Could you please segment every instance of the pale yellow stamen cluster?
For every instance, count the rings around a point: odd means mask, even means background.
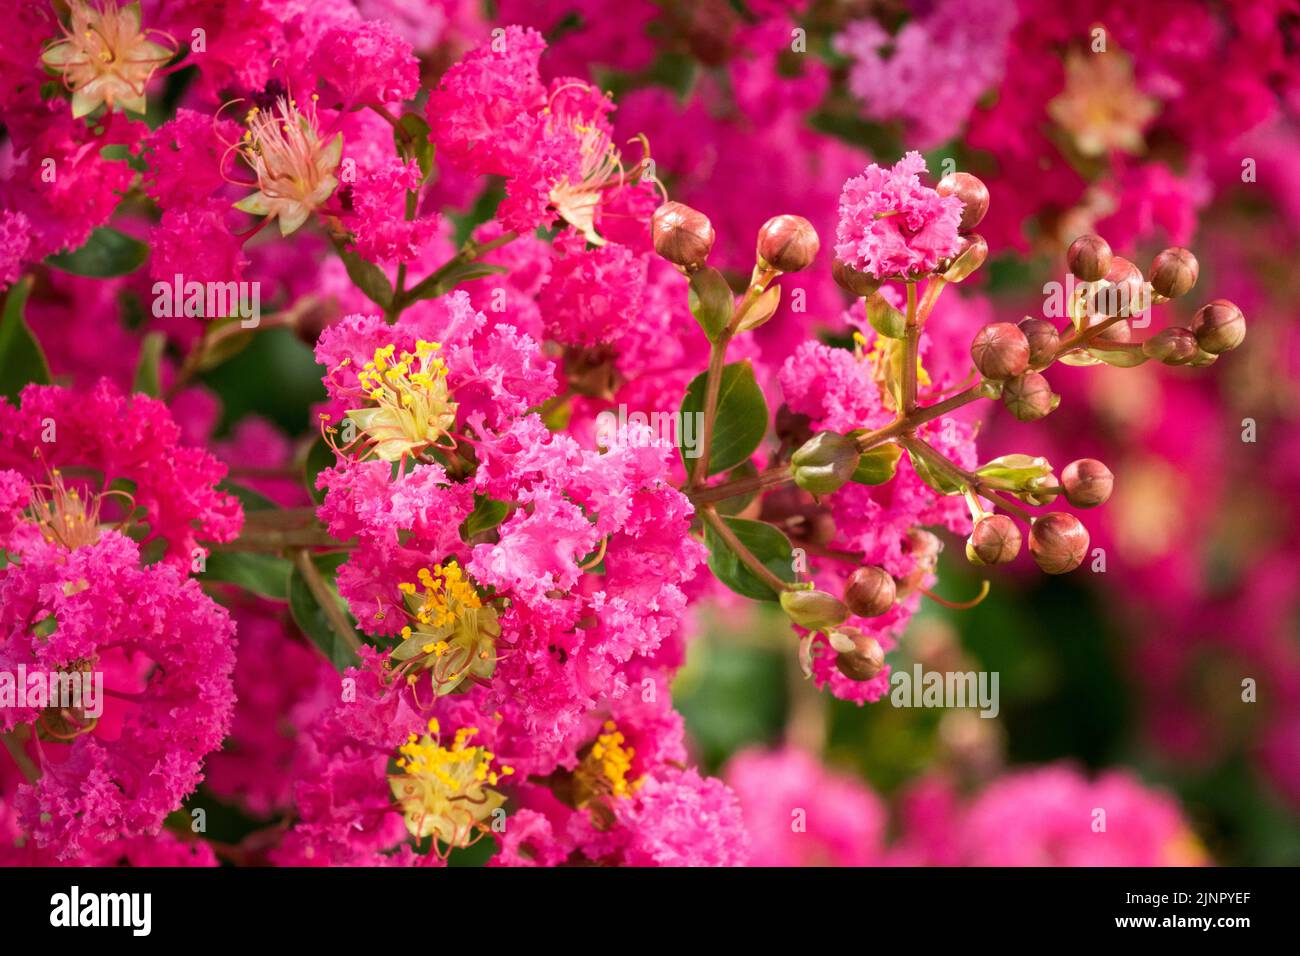
[[[439,696],[453,691],[468,679],[487,681],[494,672],[497,659],[496,642],[501,633],[496,609],[484,604],[480,596],[457,563],[452,561],[431,570],[422,568],[417,575],[418,582],[403,582],[399,585],[411,623],[401,629],[402,642],[390,653],[392,658],[413,682],[423,670],[430,670]]]
[[[439,354],[441,343],[419,340],[414,353],[404,351],[395,359],[395,346],[389,345],[376,350],[373,357],[356,376],[359,390],[374,406],[347,411],[348,418],[370,439],[368,452],[384,460],[395,461],[418,454],[438,442],[454,426],[458,404],[452,400],[447,382],[448,368]]]
[[[577,134],[579,141],[579,172],[575,182],[566,176],[551,188],[548,199],[560,217],[583,233],[588,242],[601,246],[605,241],[595,230],[595,217],[604,189],[624,181],[622,161],[608,134],[597,126],[589,125],[577,117],[572,117],[548,107],[543,111],[549,130],[564,127]]]
[[[606,721],[603,730],[575,771],[575,796],[579,806],[584,806],[596,797],[605,796],[620,798],[631,796],[641,785],[643,778],[631,779],[632,765],[636,750],[626,745],[626,738],[613,721]]]
[[[495,754],[483,747],[470,745],[478,729],[470,727],[458,729],[449,747],[442,744],[438,720],[430,719],[426,733],[420,737],[412,733],[400,748],[396,763],[402,774],[390,776],[390,788],[404,810],[408,830],[418,838],[433,836],[451,847],[465,846],[472,842],[474,829],[504,803],[504,796],[490,788],[514,773],[513,768],[503,765],[494,767]]]
[[[300,110],[296,100],[282,97],[273,111],[265,112],[254,106],[245,117],[247,128],[241,142],[235,146],[256,174],[258,191],[235,204],[236,208],[254,215],[277,218],[282,236],[297,230],[333,193],[338,184],[336,172],[341,160],[343,140],[341,133],[324,143],[321,138],[315,108],[317,96],[313,94],[311,106],[305,111]]]
[[[63,39],[48,46],[41,55],[41,61],[48,68],[61,74],[64,84],[72,93],[73,118],[85,117],[103,104],[110,111],[119,108],[139,114],[146,112],[145,88],[155,71],[175,55],[177,48],[171,38],[159,33],[142,29],[139,3],[121,7],[113,0],[107,0],[94,6],[79,0],[70,3],[70,21]],[[151,35],[170,42],[170,46],[149,39]]]
[[[32,486],[29,512],[46,541],[58,543],[69,550],[96,543],[101,535],[99,496],[83,497],[76,488],[67,488],[59,471],[55,469],[50,474],[49,486]]]

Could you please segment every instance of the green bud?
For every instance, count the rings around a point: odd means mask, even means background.
[[[860,458],[856,442],[849,437],[832,432],[822,432],[815,435],[795,452],[791,459],[794,480],[797,485],[815,495],[823,495],[834,491],[853,478]]]
[[[796,624],[814,630],[837,626],[845,622],[849,614],[848,608],[835,596],[823,591],[808,589],[784,590],[780,597],[781,606],[791,620]]]

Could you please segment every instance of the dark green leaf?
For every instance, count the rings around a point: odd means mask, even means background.
[[[81,248],[68,252],[48,256],[45,261],[48,266],[77,275],[100,278],[119,276],[129,274],[142,265],[147,258],[148,248],[146,244],[111,227],[102,227],[94,229],[87,241]]]
[[[51,380],[48,364],[40,345],[24,318],[25,305],[32,286],[32,279],[27,276],[11,287],[4,300],[3,311],[0,315],[0,395],[16,403],[23,387],[28,384],[49,384]]]
[[[400,154],[407,159],[416,159],[424,179],[428,178],[432,169],[434,157],[434,148],[429,136],[429,126],[423,117],[417,113],[405,113],[399,121],[399,129],[394,129],[394,140]]]
[[[260,493],[247,487],[227,479],[222,481],[217,485],[218,489],[234,496],[238,499],[245,511],[273,510],[279,507],[276,503]]]
[[[460,526],[460,534],[465,541],[471,540],[475,535],[496,527],[505,519],[509,512],[509,506],[504,502],[495,500],[482,495],[475,495],[475,508]]]
[[[247,552],[227,552],[217,551],[208,555],[202,580],[223,582],[237,586],[260,596],[282,601],[288,598],[289,581],[294,569],[288,560],[276,556]]]
[[[715,510],[721,515],[736,515],[745,509],[755,498],[756,491],[719,501],[715,505]],[[758,470],[751,461],[746,461],[728,473],[726,481],[732,481],[744,478],[752,478],[757,476]]]
[[[351,648],[331,626],[325,612],[316,600],[300,570],[295,567],[290,576],[288,586],[288,598],[291,614],[296,624],[325,655],[328,660],[340,671],[358,663],[358,658]],[[343,601],[339,596],[335,582],[337,568],[347,556],[340,554],[312,558],[325,582],[326,587],[348,621],[352,621]]]
[[[393,289],[384,271],[377,265],[362,259],[355,251],[339,243],[335,245],[345,266],[348,276],[361,292],[382,308],[388,309],[392,303]]]
[[[769,415],[764,397],[756,382],[750,361],[746,360],[724,366],[721,378],[709,468],[709,476],[727,470],[746,462],[759,446],[767,430]],[[687,416],[697,416],[691,421],[702,423],[705,397],[707,373],[702,373],[691,382],[681,407],[683,424]],[[701,447],[702,424],[688,427],[684,424],[679,430],[679,441],[688,434],[696,439],[695,449],[680,448],[687,472],[692,472]]]
[[[325,489],[318,489],[316,485],[317,477],[321,471],[334,466],[338,462],[334,453],[322,438],[312,444],[307,454],[304,465],[304,481],[307,489],[313,500],[318,504],[324,501]]]
[[[406,300],[410,302],[440,297],[463,283],[488,276],[508,272],[507,267],[480,262],[455,263],[434,282],[423,283],[408,291]]]
[[[767,523],[731,517],[721,518],[745,547],[781,580],[792,582],[796,579],[793,570],[793,551],[789,539],[778,529]],[[705,524],[705,540],[710,552],[708,564],[715,576],[733,591],[755,600],[778,601],[778,595],[749,569],[713,529]]]
[[[912,465],[918,476],[930,487],[941,495],[954,495],[960,493],[965,486],[958,478],[947,471],[933,467],[927,459],[919,455],[912,453],[909,449],[909,455]]]

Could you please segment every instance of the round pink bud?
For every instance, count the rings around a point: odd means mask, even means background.
[[[1143,353],[1149,357],[1171,366],[1185,365],[1193,360],[1200,350],[1196,337],[1189,329],[1178,327],[1167,327],[1156,334],[1142,344]]]
[[[1020,375],[1028,367],[1030,355],[1029,341],[1021,329],[1011,323],[1000,322],[987,325],[979,330],[973,340],[971,348],[971,355],[975,365],[983,377],[994,380],[1001,380]]]
[[[1101,461],[1089,458],[1072,461],[1062,472],[1061,482],[1066,498],[1072,506],[1083,508],[1094,507],[1102,504],[1110,497],[1114,482],[1114,475]]]
[[[881,566],[863,566],[855,570],[848,580],[844,593],[844,601],[852,613],[861,617],[872,617],[882,615],[892,608],[896,599],[896,584],[892,576]]]
[[[1054,324],[1044,319],[1026,318],[1017,325],[1026,338],[1029,348],[1029,368],[1037,370],[1044,368],[1051,364],[1059,347],[1060,341],[1059,333]]]
[[[1195,314],[1191,327],[1201,350],[1212,355],[1217,355],[1234,349],[1242,343],[1246,334],[1246,324],[1243,312],[1233,303],[1224,299],[1218,299],[1204,306]]]
[[[1192,289],[1198,279],[1199,267],[1197,259],[1189,250],[1179,247],[1171,247],[1162,251],[1155,257],[1150,274],[1150,279],[1153,290],[1158,294],[1166,298],[1171,299],[1184,295]]]
[[[1089,301],[1089,310],[1095,316],[1131,316],[1146,310],[1149,303],[1145,287],[1145,281],[1140,270],[1131,261],[1119,256],[1113,256],[1110,268],[1104,277],[1104,284],[1092,291]],[[1122,323],[1118,323],[1100,337],[1107,338]],[[1110,341],[1126,341],[1129,339],[1116,339],[1111,336]]]
[[[1108,243],[1100,236],[1089,234],[1076,238],[1067,251],[1067,263],[1072,274],[1082,281],[1093,282],[1103,279],[1111,268],[1113,253]]]
[[[857,632],[851,637],[855,646],[854,650],[838,653],[836,660],[837,669],[846,677],[858,682],[870,680],[878,675],[884,668],[884,650],[876,639]]]
[[[800,271],[811,264],[820,248],[820,242],[815,229],[807,219],[793,215],[781,215],[769,219],[758,232],[757,255],[760,261],[780,271],[786,273]]]
[[[1002,399],[1005,405],[1014,417],[1021,421],[1034,421],[1044,417],[1056,408],[1059,403],[1059,397],[1053,394],[1046,378],[1041,373],[1029,371],[1007,381],[1003,388]]]
[[[991,514],[981,519],[975,525],[968,542],[968,555],[973,554],[982,565],[995,565],[1009,563],[1019,554],[1022,543],[1021,532],[1012,519],[1005,515]]]
[[[1087,553],[1090,541],[1088,531],[1076,517],[1062,512],[1052,512],[1036,518],[1032,524],[1029,540],[1030,552],[1040,569],[1049,574],[1062,574],[1073,570],[1081,564]]]
[[[715,238],[714,230],[708,218],[702,213],[680,202],[670,201],[659,206],[653,214],[651,224],[653,243],[656,254],[689,272],[695,271],[703,267],[711,251]]]
[[[838,258],[832,262],[832,277],[839,286],[854,296],[861,298],[869,296],[880,287],[881,281],[868,274],[860,272]]]
[[[953,172],[943,177],[934,188],[942,196],[954,196],[964,203],[959,228],[960,232],[966,232],[976,227],[983,219],[989,208],[990,196],[987,186],[978,177],[962,172]]]

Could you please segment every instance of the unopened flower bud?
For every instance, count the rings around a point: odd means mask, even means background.
[[[1077,238],[1071,244],[1067,252],[1067,262],[1072,275],[1085,282],[1095,282],[1104,278],[1111,268],[1113,253],[1108,243],[1100,236],[1089,234]]]
[[[1001,380],[1014,377],[1024,372],[1028,366],[1030,354],[1030,345],[1024,333],[1012,323],[1000,322],[987,325],[978,331],[971,345],[971,355],[975,365],[982,376],[988,379]]]
[[[799,271],[810,265],[820,248],[820,242],[815,229],[807,219],[793,215],[781,215],[769,219],[758,232],[757,259],[781,272],[789,273]]]
[[[1226,299],[1218,299],[1204,306],[1195,314],[1191,327],[1201,350],[1216,356],[1239,346],[1245,338],[1246,325],[1243,313],[1236,305]]]
[[[852,613],[861,617],[874,617],[884,614],[893,607],[896,599],[896,584],[893,578],[883,567],[871,565],[857,568],[847,581],[844,593],[844,600]]]
[[[798,486],[815,495],[827,494],[836,490],[851,479],[857,467],[861,454],[854,439],[832,432],[822,432],[815,435],[801,446],[790,458],[794,481]]]
[[[967,543],[967,554],[973,563],[985,565],[998,565],[1010,562],[1019,554],[1022,543],[1021,532],[1012,519],[1005,515],[991,514],[982,518],[976,523]]]
[[[1198,349],[1195,357],[1186,363],[1186,367],[1197,368],[1207,367],[1217,361],[1218,355],[1213,353],[1207,352],[1198,347]]]
[[[839,286],[856,297],[864,298],[875,292],[881,286],[881,281],[870,275],[859,271],[837,258],[832,262],[832,277]]]
[[[1073,516],[1062,512],[1052,512],[1036,518],[1030,528],[1029,549],[1040,569],[1049,574],[1062,574],[1073,570],[1081,564],[1087,553],[1090,541],[1089,534],[1081,522]]]
[[[1189,292],[1196,283],[1199,273],[1199,265],[1197,259],[1189,250],[1179,247],[1171,247],[1162,251],[1155,257],[1150,274],[1150,281],[1153,289],[1157,294],[1169,299],[1176,298]]]
[[[990,199],[988,188],[978,177],[965,172],[953,172],[943,177],[934,188],[942,196],[954,196],[964,203],[959,227],[960,232],[968,232],[981,222],[988,210]]]
[[[958,250],[942,269],[941,276],[948,282],[959,283],[982,266],[987,259],[989,251],[987,241],[979,234],[963,235],[959,241]]]
[[[1009,380],[1004,385],[1002,399],[1005,405],[1014,417],[1021,421],[1034,421],[1044,417],[1056,408],[1059,403],[1059,396],[1052,393],[1050,385],[1042,374],[1030,371]]]
[[[854,637],[855,650],[838,653],[836,660],[837,669],[846,677],[855,681],[867,681],[877,676],[884,668],[884,650],[876,639],[860,634]]]
[[[1059,347],[1060,341],[1059,333],[1054,324],[1044,319],[1026,318],[1019,323],[1018,327],[1025,336],[1029,347],[1029,368],[1039,370],[1050,365]]]
[[[1187,364],[1194,359],[1200,350],[1196,337],[1189,329],[1178,327],[1167,327],[1156,334],[1142,344],[1143,353],[1149,357],[1168,365],[1175,366]]]
[[[913,528],[908,533],[908,552],[914,562],[914,568],[906,577],[897,582],[896,589],[897,599],[903,599],[909,596],[921,586],[926,576],[934,572],[939,556],[943,549],[943,542],[933,533],[922,528]]]
[[[808,589],[794,589],[781,592],[780,603],[789,618],[796,624],[814,630],[818,630],[843,624],[848,617],[849,609],[835,596],[823,591]]]
[[[711,251],[715,238],[714,230],[708,218],[702,213],[680,202],[670,201],[659,206],[653,213],[651,227],[654,247],[657,254],[668,261],[690,272],[703,267]]]
[[[1061,476],[1061,483],[1067,500],[1075,507],[1085,508],[1101,505],[1109,498],[1113,488],[1114,476],[1102,462],[1089,458],[1074,461],[1067,465]]]
[[[1150,303],[1141,271],[1129,260],[1119,256],[1114,256],[1102,284],[1092,291],[1089,301],[1089,310],[1093,316],[1133,316],[1145,311]],[[1099,337],[1113,341],[1125,341],[1129,339],[1114,339],[1114,331],[1124,323],[1117,323]]]

